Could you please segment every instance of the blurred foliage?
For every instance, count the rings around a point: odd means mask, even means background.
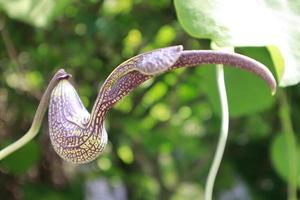
[[[220,123],[218,98],[216,87],[214,67],[209,64],[198,68],[180,69],[160,76],[148,81],[116,105],[109,113],[106,124],[110,142],[106,148],[106,152],[91,164],[75,166],[63,162],[55,153],[50,144],[46,121],[37,138],[15,153],[8,157],[0,163],[0,199],[82,199],[86,194],[86,185],[90,180],[104,179],[110,184],[122,183],[126,187],[128,199],[197,199],[203,193],[203,189],[217,141]],[[4,1],[0,0],[0,29],[1,33],[0,56],[0,146],[4,146],[22,136],[30,126],[38,103],[52,75],[61,67],[73,75],[74,83],[85,106],[91,109],[98,90],[105,79],[116,66],[125,60],[139,53],[170,45],[183,44],[186,49],[208,49],[211,41],[191,38],[183,30],[178,22],[172,0],[102,0],[44,1],[26,0]],[[264,83],[252,75],[228,67],[225,71],[231,117],[230,135],[223,162],[216,181],[215,195],[217,199],[223,199],[230,194],[232,200],[237,191],[242,191],[237,199],[284,199],[286,195],[287,158],[281,133],[282,129],[278,112],[281,103],[277,97],[271,97],[270,92]],[[272,61],[277,52],[270,52],[264,47],[240,48],[235,51],[254,58],[267,65],[274,73],[276,62]],[[299,85],[285,89],[291,104],[291,115],[296,133],[300,131],[299,119],[299,109],[300,92]]]
[[[287,156],[287,142],[285,136],[282,134],[278,134],[274,139],[272,144],[271,147],[271,156],[273,164],[275,168],[278,172],[280,176],[282,176],[286,181],[288,177],[288,170],[286,170],[289,166],[289,161]],[[297,165],[298,169],[297,182],[299,188],[300,186],[300,169],[299,171],[300,163],[300,147],[298,147],[297,150]]]

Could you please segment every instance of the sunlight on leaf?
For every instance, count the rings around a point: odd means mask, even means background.
[[[112,166],[111,161],[109,158],[105,157],[101,157],[97,160],[97,164],[100,169],[104,171],[109,170],[111,167]]]
[[[284,58],[283,58],[281,53],[279,49],[275,46],[273,45],[269,45],[267,48],[270,53],[270,55],[274,64],[276,71],[278,81],[279,80],[281,80],[283,76],[284,70]]]
[[[194,183],[188,182],[184,182],[186,183],[181,183],[178,188],[176,192],[171,199],[174,200],[191,199],[197,199],[202,200],[203,194],[203,190],[200,186],[200,185]]]
[[[40,1],[32,0],[13,0],[15,1],[0,0],[0,10],[2,10],[6,12],[8,16],[31,24],[38,27],[44,27],[56,17],[60,15],[64,10],[64,9],[69,2],[69,0],[38,0]]]
[[[116,109],[120,111],[125,113],[129,113],[131,110],[133,106],[132,104],[133,104],[131,99],[130,96],[128,96],[126,97],[117,103],[114,107]]]
[[[133,29],[129,31],[126,37],[123,41],[124,47],[123,52],[124,56],[132,56],[135,52],[137,48],[141,45],[143,38],[142,33],[137,29]]]
[[[168,105],[161,103],[159,103],[157,104],[152,107],[150,112],[152,117],[156,119],[161,121],[165,121],[169,120],[171,116],[171,112],[169,106],[166,106]]]
[[[217,0],[208,1],[206,0],[174,0],[178,18],[184,29],[191,35],[198,38],[207,38],[212,40],[220,46],[263,46],[274,45],[279,48],[284,60],[284,66],[276,65],[277,71],[281,86],[287,86],[297,84],[300,80],[300,64],[297,62],[300,58],[300,5],[299,1],[293,1],[285,2],[277,0],[254,1],[250,0],[243,1],[235,0],[231,1]],[[283,71],[283,75],[279,74]]]
[[[169,25],[165,25],[160,28],[156,36],[155,37],[155,43],[160,45],[161,46],[166,46],[172,43],[172,42],[176,37],[176,33],[175,29],[171,26]]]
[[[134,160],[134,156],[131,148],[127,145],[123,145],[121,146],[117,149],[117,153],[120,159],[124,162],[128,164],[132,163]]]
[[[167,84],[161,83],[157,83],[146,93],[142,101],[143,104],[148,106],[162,98],[163,96],[167,93],[168,89],[166,85]]]
[[[126,13],[130,11],[132,7],[132,0],[105,0],[103,4],[103,9],[102,9],[105,15],[116,15],[122,13]]]

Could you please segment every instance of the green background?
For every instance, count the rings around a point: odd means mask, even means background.
[[[182,69],[167,73],[146,82],[116,105],[109,113],[106,121],[109,143],[104,154],[90,164],[77,166],[63,162],[51,147],[48,134],[48,124],[45,118],[38,137],[19,150],[0,162],[0,199],[54,199],[84,199],[87,195],[87,184],[96,180],[101,180],[113,187],[120,184],[125,188],[128,199],[198,199],[203,193],[204,185],[217,143],[220,124],[220,111],[215,78],[215,67],[210,64],[201,67]],[[182,28],[178,21],[172,0],[153,0],[149,1],[135,0],[72,0],[52,0],[46,1],[24,0],[10,1],[0,0],[0,146],[3,147],[21,137],[30,127],[36,108],[49,80],[59,68],[63,68],[72,75],[75,86],[85,106],[91,110],[99,88],[108,75],[118,64],[139,53],[166,46],[182,44],[185,49],[209,49],[210,40],[192,38]],[[225,76],[229,102],[230,120],[229,138],[224,157],[216,181],[214,195],[216,199],[246,199],[285,199],[287,191],[286,181],[288,172],[286,145],[278,109],[282,106],[289,106],[296,137],[299,131],[300,93],[299,85],[287,88],[272,97],[266,84],[254,75],[232,68],[225,68]],[[238,47],[236,52],[249,56],[267,65],[274,74],[275,70],[269,51],[264,47]],[[279,97],[282,92],[287,96],[289,105],[283,105]],[[235,196],[237,191],[242,191],[242,196]],[[300,187],[300,178],[296,178]]]

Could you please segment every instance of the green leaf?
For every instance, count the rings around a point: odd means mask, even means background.
[[[181,182],[179,186],[178,184],[178,189],[176,189],[176,191],[174,195],[173,195],[171,199],[174,200],[191,199],[202,199],[198,197],[202,197],[204,194],[203,190],[200,186],[200,185],[193,183],[187,182],[183,182],[182,184]]]
[[[0,10],[3,10],[9,17],[20,20],[35,26],[40,27],[44,27],[46,26],[53,20],[58,16],[62,14],[65,8],[70,1],[71,0],[16,0],[10,1],[4,0],[0,0]]]
[[[227,92],[229,108],[229,112],[231,117],[237,117],[251,114],[259,112],[266,110],[272,106],[274,101],[269,89],[265,82],[258,77],[251,73],[238,69],[231,67],[227,66],[223,69],[225,69],[225,81]],[[210,65],[198,69],[203,73],[204,79],[202,85],[215,112],[219,115],[221,114],[220,107],[219,98],[216,79],[216,74],[215,67]],[[267,65],[272,65],[268,51],[264,48],[242,48],[238,50],[244,54],[257,60]]]
[[[279,49],[275,46],[273,45],[271,45],[267,47],[269,51],[271,56],[276,70],[277,78],[279,80],[281,80],[283,76],[284,70],[284,59],[281,54]]]
[[[127,164],[131,164],[134,160],[134,156],[131,148],[130,147],[130,146],[123,144],[125,145],[120,146],[117,150],[117,153],[119,157],[123,162]]]
[[[288,181],[288,176],[290,167],[289,166],[289,162],[288,158],[289,158],[288,154],[287,141],[285,135],[281,133],[282,134],[277,134],[273,141],[271,145],[270,154],[272,164],[275,170],[279,175],[282,178],[286,181]],[[300,188],[300,148],[298,145],[297,152],[297,170],[298,174],[297,179],[298,188]]]
[[[275,61],[278,60],[277,56],[284,58],[284,62],[280,65],[276,64],[277,72],[281,86],[287,86],[297,84],[300,80],[300,65],[298,61],[300,60],[300,11],[300,2],[295,0],[291,0],[287,2],[276,0],[255,1],[251,0],[240,1],[236,0],[232,1],[220,0],[174,0],[178,18],[184,29],[191,35],[198,38],[209,38],[220,46],[266,46],[273,45],[278,48],[277,55],[272,53],[272,56]]]
[[[169,120],[171,116],[171,112],[169,106],[167,104],[159,103],[157,104],[152,107],[150,112],[152,117],[160,121],[165,121]]]
[[[114,107],[116,109],[120,111],[125,113],[129,113],[131,110],[133,106],[132,99],[131,100],[130,96],[128,96],[124,98],[117,103]]]
[[[176,87],[178,87],[177,91],[179,100],[182,102],[186,102],[191,100],[197,97],[198,95],[199,97],[199,91],[198,93],[199,89],[198,88],[191,84],[185,83],[181,83],[181,84]]]
[[[150,105],[161,98],[167,93],[168,89],[167,85],[164,83],[157,83],[149,90],[143,98],[142,103],[145,105]]]
[[[161,27],[155,37],[155,43],[160,46],[165,46],[169,45],[173,42],[176,37],[176,31],[172,26],[168,25],[165,25]]]
[[[105,16],[106,15],[116,15],[122,13],[129,13],[132,8],[132,4],[133,4],[132,0],[105,0],[103,3],[102,10]]]

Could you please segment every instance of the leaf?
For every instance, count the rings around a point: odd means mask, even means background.
[[[289,168],[288,152],[287,143],[285,135],[281,133],[282,134],[277,134],[272,143],[270,151],[272,164],[275,170],[279,175],[282,178],[286,181],[288,181]],[[298,174],[297,179],[298,188],[300,188],[300,148],[298,145],[297,152],[297,170]]]
[[[227,66],[223,69],[225,70],[225,81],[227,92],[229,108],[229,112],[231,117],[237,117],[245,115],[248,115],[266,110],[272,106],[274,101],[269,89],[265,82],[258,77],[246,71]],[[200,73],[202,73],[204,80],[202,84],[204,90],[207,95],[210,102],[215,112],[220,116],[220,107],[219,98],[216,79],[216,74],[215,67],[209,66],[199,68]],[[267,65],[272,65],[268,51],[264,48],[240,48],[239,51],[244,54],[257,60]]]
[[[53,20],[62,13],[67,5],[70,1],[71,0],[16,0],[10,1],[4,0],[0,0],[0,10],[3,10],[9,17],[20,20],[35,26],[38,27],[44,27],[46,26]]]
[[[181,182],[179,186],[178,184],[178,189],[176,189],[176,191],[174,195],[172,196],[172,200],[190,199],[203,199],[198,197],[202,197],[204,194],[203,190],[200,186],[200,185],[193,183],[187,182],[183,182],[182,184]]]
[[[235,0],[230,1],[222,0],[174,0],[178,18],[184,29],[191,35],[198,38],[207,38],[212,40],[220,46],[267,46],[271,45],[278,48],[277,54],[273,54],[272,49],[271,52],[273,60],[278,60],[277,56],[284,58],[284,62],[279,65],[276,63],[276,70],[281,86],[287,86],[297,84],[300,80],[300,63],[299,65],[300,56],[300,2],[295,0],[286,1],[274,0],[255,1],[251,0],[243,0],[245,1]]]

